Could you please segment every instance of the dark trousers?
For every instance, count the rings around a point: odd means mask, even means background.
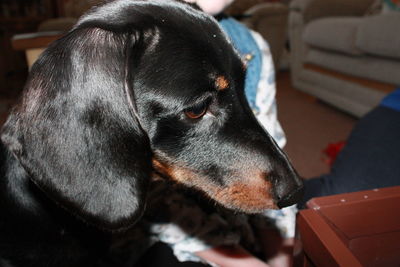
[[[386,107],[379,106],[369,113],[358,122],[352,132],[345,146],[338,156],[332,168],[331,173],[314,179],[305,180],[305,195],[300,207],[304,207],[305,202],[314,197],[385,187],[400,185],[400,112]]]

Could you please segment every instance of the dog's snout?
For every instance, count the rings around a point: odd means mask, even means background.
[[[288,172],[281,173],[275,180],[275,189],[274,187],[275,193],[276,203],[279,208],[282,208],[293,205],[299,202],[302,198],[304,193],[303,182],[293,170],[290,167]]]
[[[299,185],[301,186],[297,187],[291,191],[290,191],[286,193],[286,192],[280,196],[277,196],[277,206],[280,208],[288,207],[297,203],[302,199],[304,192],[304,190],[303,185]]]

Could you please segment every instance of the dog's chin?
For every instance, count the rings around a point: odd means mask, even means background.
[[[213,194],[207,193],[209,196],[222,205],[230,209],[241,212],[254,214],[255,213],[260,213],[266,210],[271,209],[278,209],[273,197],[268,188],[262,187],[255,187],[251,185],[245,184],[236,184],[231,186],[225,187],[218,190]]]
[[[205,182],[209,179],[185,168],[179,168],[167,166],[159,161],[153,160],[154,172],[156,179],[164,179],[175,182],[189,188],[193,188],[227,208],[233,210],[251,214],[260,213],[269,209],[278,209],[272,190],[272,184],[265,179],[262,179],[262,174],[255,175],[250,178],[246,178],[242,179],[247,183],[241,183],[237,182],[222,186],[209,182]]]
[[[209,187],[203,188],[192,186],[192,188],[204,195],[208,198],[216,202],[220,205],[226,208],[234,211],[241,212],[249,214],[254,214],[261,213],[267,210],[272,209],[279,209],[274,199],[268,191],[263,188],[252,188],[246,185],[236,185],[228,187],[212,188]],[[187,187],[189,185],[182,185]]]
[[[273,203],[272,204],[268,203],[269,204],[264,203],[256,205],[254,205],[246,203],[235,203],[227,202],[229,203],[224,203],[218,200],[215,200],[224,207],[228,209],[248,214],[259,214],[264,212],[267,210],[274,210],[279,209],[277,205]]]

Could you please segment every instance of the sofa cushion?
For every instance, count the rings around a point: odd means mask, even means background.
[[[399,73],[400,67],[400,61],[381,57],[364,55],[365,56],[351,56],[343,54],[344,53],[330,52],[325,50],[311,49],[307,55],[306,63],[313,63],[313,64],[343,73],[359,77],[396,85],[400,85],[400,77]]]
[[[355,46],[357,31],[362,21],[362,17],[333,17],[329,18],[325,18],[312,21],[306,26],[303,35],[304,42],[311,46],[323,49],[326,49],[354,55],[359,55],[363,53]]]
[[[375,0],[291,0],[290,3],[290,9],[297,12],[301,12],[303,19],[304,23],[307,23],[318,18],[338,16],[360,16],[364,15],[367,10],[374,1]],[[238,2],[247,2],[245,1],[235,1]]]
[[[360,25],[356,39],[356,44],[357,48],[369,54],[389,57],[400,59],[400,12],[389,13],[380,15],[365,17],[362,24]]]

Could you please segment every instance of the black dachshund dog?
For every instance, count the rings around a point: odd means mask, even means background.
[[[303,185],[284,154],[256,120],[246,101],[243,90],[245,68],[242,61],[213,18],[197,10],[195,6],[171,0],[119,0],[96,7],[83,16],[74,28],[62,38],[51,44],[34,65],[20,101],[12,111],[3,128],[1,137],[0,216],[0,267],[86,266],[114,266],[110,249],[141,217],[146,205],[146,193],[151,175],[155,173],[191,188],[201,191],[210,198],[230,209],[250,213],[291,205],[297,201]]]

